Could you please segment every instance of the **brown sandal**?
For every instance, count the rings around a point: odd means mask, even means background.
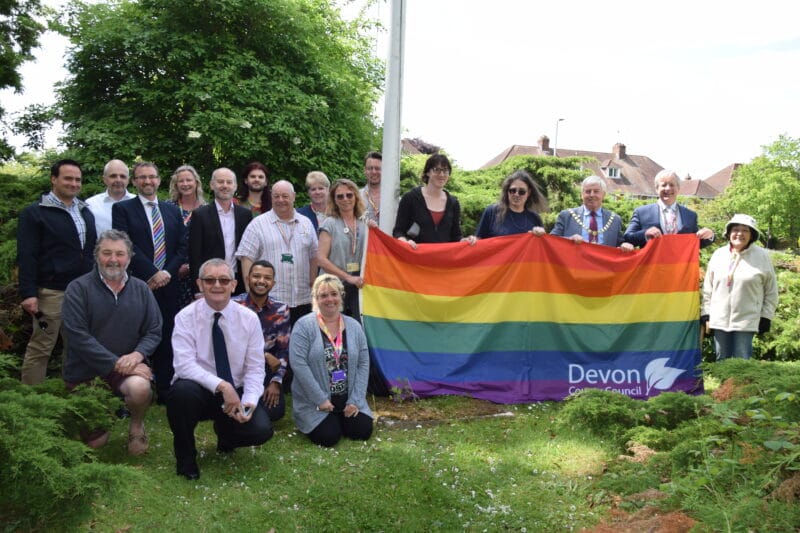
[[[149,447],[149,443],[147,435],[144,433],[137,435],[129,434],[128,441],[128,453],[133,456],[138,456],[142,455],[147,451]]]

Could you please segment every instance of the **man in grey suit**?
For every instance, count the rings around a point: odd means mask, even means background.
[[[625,251],[633,251],[633,245],[623,241],[623,228],[621,218],[615,213],[601,206],[606,193],[606,184],[600,176],[589,176],[582,181],[581,190],[583,205],[576,208],[566,209],[560,212],[551,234],[569,238],[577,243],[586,242],[621,248]]]

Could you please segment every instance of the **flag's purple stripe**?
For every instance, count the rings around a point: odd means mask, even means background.
[[[487,381],[454,383],[426,381],[401,381],[389,380],[390,386],[404,387],[409,386],[421,398],[443,395],[462,395],[504,404],[511,403],[527,403],[535,401],[562,400],[579,388],[607,388],[596,384],[577,385],[562,381],[545,380],[527,381]],[[667,390],[650,390],[649,394],[646,393],[646,386],[642,386],[640,391],[628,391],[627,395],[635,399],[645,399],[664,392],[684,392],[694,394],[703,394],[702,377],[691,377],[686,379],[679,379]],[[623,387],[613,386],[609,390],[620,389]]]

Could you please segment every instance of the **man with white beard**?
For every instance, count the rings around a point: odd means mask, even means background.
[[[65,384],[71,389],[99,377],[106,382],[113,392],[123,398],[131,414],[127,449],[131,455],[141,455],[149,448],[144,426],[144,417],[152,399],[151,385],[152,373],[147,361],[161,340],[162,317],[154,296],[146,282],[134,277],[129,277],[126,271],[132,256],[132,244],[126,233],[111,228],[100,235],[94,251],[96,266],[92,271],[73,280],[66,288],[62,312],[62,321],[68,344],[63,371]],[[84,440],[90,447],[100,447],[108,441],[108,433],[103,430],[97,430],[84,436]]]

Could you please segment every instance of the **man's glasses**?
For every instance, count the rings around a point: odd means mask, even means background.
[[[352,192],[348,192],[346,193],[337,193],[334,197],[338,200],[349,199],[353,199],[354,197],[354,193]]]
[[[379,166],[368,166],[364,168],[366,169],[364,170],[371,171],[381,171],[383,167]]]
[[[434,168],[430,170],[431,173],[436,174],[448,175],[450,174],[450,170],[446,168]]]
[[[523,196],[527,194],[528,190],[527,188],[509,188],[508,190],[509,194]]]
[[[212,286],[217,283],[223,287],[227,287],[233,280],[229,278],[200,278],[206,285]]]
[[[44,320],[43,319],[44,315],[42,311],[37,311],[34,315],[38,322],[38,325],[41,330],[47,330],[48,326],[48,323]]]

